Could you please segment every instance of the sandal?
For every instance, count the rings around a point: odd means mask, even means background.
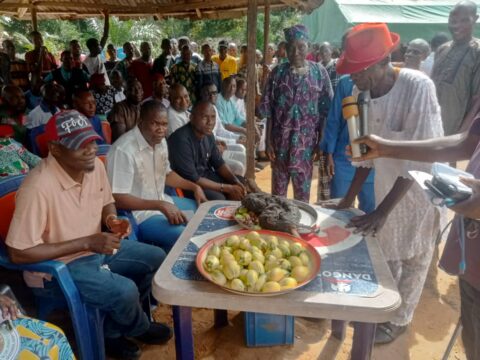
[[[395,325],[389,322],[385,323],[378,324],[376,330],[374,344],[386,344],[391,342],[395,340],[399,336],[406,331],[408,325],[402,326]]]

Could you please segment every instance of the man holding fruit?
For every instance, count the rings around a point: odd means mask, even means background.
[[[163,343],[172,336],[170,327],[159,323],[152,323],[142,309],[141,301],[149,295],[153,276],[165,257],[164,251],[157,247],[122,239],[130,233],[130,225],[127,220],[117,218],[113,198],[105,169],[101,161],[96,158],[97,147],[95,140],[101,139],[91,126],[88,119],[73,109],[50,119],[45,128],[50,154],[26,178],[17,193],[15,210],[6,241],[9,257],[13,263],[24,264],[50,260],[57,260],[65,263],[84,303],[106,312],[104,327],[106,353],[111,357],[127,359],[139,357],[140,348],[126,337],[133,337],[144,343]],[[25,279],[36,295],[60,294],[59,283],[46,274],[26,272]],[[102,232],[102,226],[108,228],[110,232]]]

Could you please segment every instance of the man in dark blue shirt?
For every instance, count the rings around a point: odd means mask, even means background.
[[[177,130],[168,138],[169,158],[172,170],[178,173],[182,177],[195,183],[202,187],[208,200],[223,200],[227,199],[236,200],[240,200],[246,195],[246,190],[244,186],[225,163],[216,145],[213,131],[215,124],[216,115],[215,110],[212,104],[208,102],[200,102],[195,105],[190,116],[190,122]],[[190,197],[188,192],[185,194]]]

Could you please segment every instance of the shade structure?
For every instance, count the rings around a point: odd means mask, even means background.
[[[373,22],[384,22],[388,24],[390,30],[400,34],[402,44],[416,38],[422,38],[430,40],[436,32],[448,32],[448,14],[459,0],[327,0],[322,7],[318,8],[308,15],[304,16],[303,21],[309,30],[312,42],[321,42],[328,41],[336,45],[340,45],[342,35],[350,27],[360,23]],[[475,28],[476,37],[480,36],[480,25]],[[480,1],[475,2],[480,6]]]
[[[57,0],[2,0],[0,4],[0,15],[6,15],[28,20],[32,18],[32,13],[36,12],[38,19],[72,19],[99,16],[102,10],[106,9],[112,15],[124,18],[154,16],[159,19],[169,17],[199,19],[217,19],[238,17],[247,15],[248,0],[81,0],[75,1]],[[324,0],[273,0],[269,2],[272,9],[279,9],[292,7],[308,13],[322,4]],[[258,5],[260,9],[264,7],[264,0],[259,0]]]

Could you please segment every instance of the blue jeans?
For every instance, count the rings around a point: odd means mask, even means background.
[[[359,208],[366,213],[369,213],[375,210],[375,202],[374,183],[364,183],[358,196],[359,204]],[[340,176],[334,176],[331,181],[331,198],[343,198],[347,193],[352,181],[342,179]]]
[[[149,218],[138,225],[140,234],[141,241],[146,243],[155,245],[160,247],[168,254],[177,240],[185,229],[185,225],[173,225],[169,223],[167,218],[163,215],[154,215]],[[172,198],[176,206],[181,210],[191,211],[195,212],[197,208],[197,203],[191,199],[172,196]]]
[[[166,255],[162,249],[135,241],[123,239],[120,250],[114,255],[104,255],[96,254],[75,260],[67,264],[71,276],[84,302],[107,313],[104,326],[105,337],[112,338],[123,336],[133,337],[143,334],[149,327],[150,322],[141,305],[141,301],[149,295],[153,277]],[[61,293],[57,281],[53,279],[52,281],[44,281],[44,288],[32,288],[35,294],[41,296],[49,296]]]

